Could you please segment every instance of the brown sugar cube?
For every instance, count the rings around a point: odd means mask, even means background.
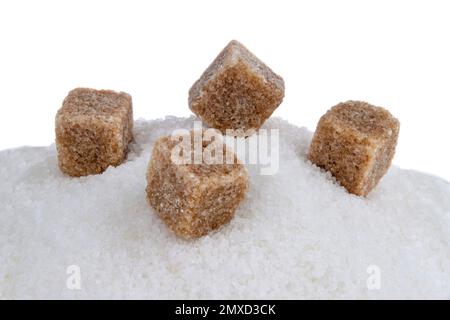
[[[102,173],[109,166],[116,166],[122,163],[126,157],[128,149],[128,144],[133,140],[133,124],[132,101],[131,96],[126,93],[107,90],[97,90],[85,88],[78,88],[69,92],[68,96],[64,100],[62,106],[57,112],[55,121],[56,127],[56,144],[58,156],[58,161],[61,171],[71,176],[83,176]]]
[[[236,210],[243,199],[248,188],[248,174],[246,169],[229,149],[223,148],[224,160],[226,152],[231,152],[233,163],[229,164],[207,164],[203,161],[198,164],[179,164],[171,158],[172,151],[177,142],[169,136],[161,138],[155,142],[147,172],[147,186],[146,190],[148,201],[157,214],[177,236],[188,239],[201,237],[227,223],[233,218]],[[203,144],[204,149],[208,144]]]
[[[331,108],[326,114],[322,116],[319,122],[311,144],[308,157],[311,162],[328,171],[335,177],[337,181],[351,193],[365,197],[377,184],[389,168],[395,152],[399,131],[399,121],[383,108],[373,106],[365,102],[357,101],[347,101]]]
[[[269,118],[282,101],[284,96],[284,80],[276,74],[238,41],[232,40],[223,50],[189,90],[189,108],[208,125],[225,133],[227,129],[247,131],[257,129]]]

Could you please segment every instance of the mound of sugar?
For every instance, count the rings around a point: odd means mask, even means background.
[[[185,241],[177,238],[155,214],[146,201],[145,189],[146,183],[145,175],[153,141],[177,128],[192,129],[194,120],[169,117],[163,120],[135,122],[135,142],[126,162],[116,168],[110,167],[101,175],[73,178],[64,175],[58,170],[55,146],[1,151],[0,156],[0,298],[289,298],[450,298],[450,184],[436,177],[393,167],[366,199],[353,196],[336,184],[329,174],[311,165],[305,158],[312,134],[305,129],[293,126],[280,119],[270,119],[263,127],[280,129],[280,165],[277,175],[263,176],[256,166],[249,166],[250,188],[247,197],[230,223],[216,232],[194,241]],[[81,290],[70,290],[67,286],[71,265],[80,266]]]

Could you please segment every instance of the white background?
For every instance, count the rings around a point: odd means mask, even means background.
[[[401,122],[400,140],[394,163],[405,168],[412,168],[442,176],[450,181],[450,154],[448,150],[450,94],[450,13],[448,1],[236,1],[61,1],[1,1],[0,9],[0,149],[29,145],[48,145],[54,140],[54,116],[68,90],[80,86],[128,91],[133,97],[135,118],[157,118],[170,114],[185,116],[190,114],[187,104],[188,89],[230,39],[238,39],[286,80],[286,97],[274,115],[283,117],[296,124],[314,130],[318,119],[328,108],[341,101],[359,99],[388,108]]]

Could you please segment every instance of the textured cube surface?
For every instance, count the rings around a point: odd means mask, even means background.
[[[110,165],[115,166],[121,164],[126,157],[129,143],[134,138],[132,133],[133,127],[132,100],[130,95],[126,93],[107,90],[98,90],[83,88],[78,88],[71,91],[65,99],[62,106],[58,111],[56,117],[56,145],[58,153],[58,161],[61,171],[72,176],[82,176],[101,173]]]
[[[244,166],[238,162],[234,154],[235,164],[177,164],[171,161],[171,152],[176,143],[170,136],[161,138],[154,144],[152,154],[147,173],[147,180],[148,184],[146,190],[149,203],[168,226],[179,236],[183,238],[195,238],[205,235],[210,231],[218,228],[232,219],[239,204],[243,199],[248,188],[248,175]]]
[[[191,88],[189,92],[189,105],[192,111],[197,115],[207,124],[224,132],[226,129],[243,130],[258,129],[282,102],[284,95],[284,80],[276,74],[240,43],[233,39],[223,50]]]
[[[399,130],[399,122],[386,110],[380,107],[376,107],[362,101],[348,101],[334,106],[320,119],[310,147],[309,158],[311,162],[329,171],[341,185],[345,187],[350,193],[365,196],[372,190],[387,171],[394,156]]]

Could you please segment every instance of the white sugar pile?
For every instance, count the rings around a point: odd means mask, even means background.
[[[275,176],[261,176],[257,167],[250,167],[251,184],[248,196],[231,223],[215,233],[195,241],[178,240],[148,207],[145,195],[145,173],[153,141],[177,128],[192,128],[192,119],[170,118],[163,120],[137,121],[135,130],[136,142],[127,162],[100,175],[81,178],[69,178],[58,171],[54,146],[8,150],[0,153],[0,298],[323,298],[450,298],[450,184],[438,178],[417,172],[392,168],[376,189],[365,199],[350,195],[325,173],[306,162],[305,156],[312,134],[278,119],[271,119],[264,127],[280,128],[280,168]],[[70,290],[66,285],[69,265],[79,265],[81,273],[81,290]]]

